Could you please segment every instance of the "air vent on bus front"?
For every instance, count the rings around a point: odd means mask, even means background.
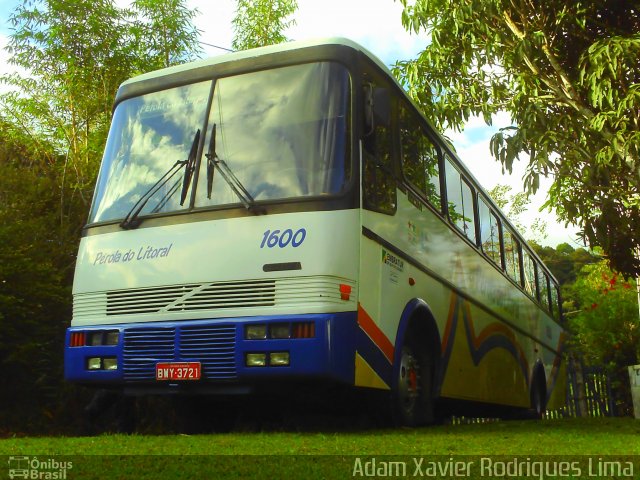
[[[107,300],[106,311],[107,315],[121,315],[159,312],[164,311],[172,312],[211,309],[265,306],[273,306],[275,302],[275,281],[271,280],[220,282],[201,285],[187,285],[164,287],[122,290],[107,292]]]
[[[150,321],[158,318],[158,314],[176,315],[185,312],[207,312],[220,317],[229,309],[242,310],[256,314],[262,312],[261,308],[268,307],[304,309],[315,308],[331,309],[335,311],[355,310],[357,306],[357,297],[356,286],[353,281],[339,277],[329,276],[309,276],[270,279],[232,280],[194,284],[159,286],[74,294],[73,317],[75,322],[93,322],[104,317],[135,316],[142,321]],[[349,285],[354,289],[348,300],[343,299],[340,288],[343,283]]]

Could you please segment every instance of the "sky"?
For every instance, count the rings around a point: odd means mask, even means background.
[[[338,36],[348,38],[361,44],[388,65],[400,60],[414,59],[427,43],[427,36],[408,33],[401,24],[402,5],[396,0],[298,0],[298,11],[294,14],[295,24],[284,33],[291,40],[313,39]],[[513,175],[503,175],[500,163],[491,157],[489,149],[489,140],[500,128],[512,125],[507,113],[496,115],[490,127],[478,118],[469,120],[463,132],[443,132],[452,141],[458,154],[477,180],[488,190],[499,184],[512,185],[512,194],[522,190],[522,178],[526,165],[526,158],[515,164]],[[194,21],[200,32],[204,57],[220,55],[226,52],[210,45],[231,49],[233,34],[232,21],[235,12],[236,0],[186,0],[189,8],[197,8],[200,13]],[[548,237],[540,242],[552,246],[566,242],[576,247],[581,246],[575,237],[576,228],[565,229],[563,225],[558,223],[553,213],[537,211],[544,202],[551,179],[542,179],[540,190],[532,199],[528,212],[520,218],[525,226],[538,217],[546,221]],[[14,70],[7,62],[8,54],[4,49],[10,32],[9,15],[19,3],[15,0],[0,0],[0,75]],[[115,0],[119,6],[126,6],[129,2],[125,0]]]

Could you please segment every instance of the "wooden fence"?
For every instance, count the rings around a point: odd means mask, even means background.
[[[584,366],[581,361],[570,357],[568,361],[567,378],[567,393],[566,406],[561,409],[547,412],[546,418],[577,417],[607,417],[616,416],[615,405],[611,388],[611,380],[602,367]]]

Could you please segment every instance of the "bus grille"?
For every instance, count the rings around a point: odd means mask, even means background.
[[[236,377],[235,358],[235,327],[228,325],[197,325],[168,328],[149,327],[129,328],[124,330],[123,369],[124,377],[126,382],[155,381],[155,365],[159,362],[178,361],[176,362],[199,361],[202,365],[203,380],[232,379]]]

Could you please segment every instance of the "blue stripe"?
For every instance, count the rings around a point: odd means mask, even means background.
[[[362,329],[358,327],[356,337],[356,350],[362,357],[373,369],[387,385],[391,386],[392,372],[392,366],[386,357],[378,347]]]

